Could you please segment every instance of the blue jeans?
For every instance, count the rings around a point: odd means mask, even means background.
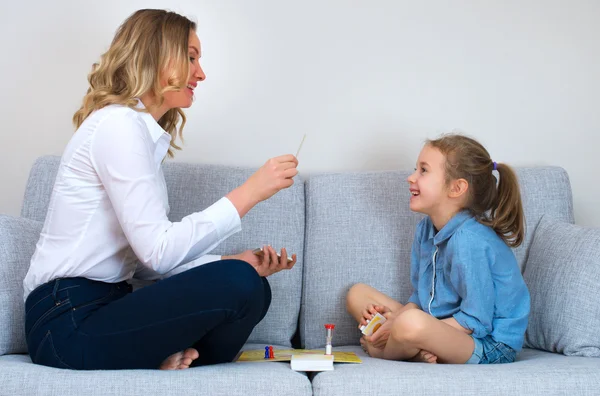
[[[60,368],[89,370],[96,369],[157,369],[166,357],[190,347],[197,348],[200,357],[192,365],[206,365],[233,361],[253,329],[267,313],[271,300],[271,291],[268,281],[258,275],[255,269],[245,262],[237,260],[224,260],[203,265],[155,283],[132,293],[130,285],[125,282],[113,284],[81,278],[62,278],[44,284],[35,289],[26,299],[26,337],[29,353],[34,363]]]
[[[489,335],[483,338],[473,338],[475,346],[472,356],[465,364],[490,364],[511,363],[515,361],[516,357],[516,352],[512,348],[505,344],[494,340],[491,335]]]

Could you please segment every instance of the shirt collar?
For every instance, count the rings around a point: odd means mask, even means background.
[[[140,111],[139,114],[146,125],[150,136],[155,145],[154,160],[158,167],[165,158],[170,147],[171,135],[164,130],[153,117],[151,114],[145,111]],[[138,109],[145,109],[145,107],[139,98],[136,107]]]
[[[430,218],[428,218],[429,228],[429,239],[433,239],[434,245],[438,245],[450,238],[465,222],[474,217],[468,210],[463,210],[452,217],[448,223],[439,231],[435,234],[435,229],[432,222]]]
[[[171,140],[171,135],[164,130],[153,117],[151,114],[145,111],[139,111],[140,114],[147,127],[151,137],[154,143],[158,143],[156,142],[163,137],[163,139],[168,139],[169,143]],[[145,110],[145,106],[139,98],[136,108]]]

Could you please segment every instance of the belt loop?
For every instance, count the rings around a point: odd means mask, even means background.
[[[52,291],[52,296],[55,302],[57,301],[57,293],[58,291],[60,279],[56,279],[54,284],[53,293]]]

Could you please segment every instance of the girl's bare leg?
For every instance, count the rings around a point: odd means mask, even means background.
[[[468,361],[474,351],[474,342],[471,336],[464,332],[420,310],[410,309],[400,314],[393,322],[391,333],[383,352],[383,358],[391,360],[431,360],[433,355],[439,363],[449,363],[460,364]]]
[[[403,308],[403,305],[390,297],[367,285],[362,283],[357,283],[350,288],[346,298],[346,306],[347,310],[355,319],[359,324],[363,317],[362,313],[369,304],[386,306],[393,312],[397,311]]]

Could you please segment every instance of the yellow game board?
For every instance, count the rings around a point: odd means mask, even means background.
[[[243,351],[237,358],[236,362],[275,362],[290,361],[292,356],[293,355],[324,354],[324,350],[289,349],[277,349],[273,349],[274,359],[265,359],[265,350],[251,350]],[[333,351],[334,359],[334,363],[362,363],[361,359],[353,352],[345,352]]]

